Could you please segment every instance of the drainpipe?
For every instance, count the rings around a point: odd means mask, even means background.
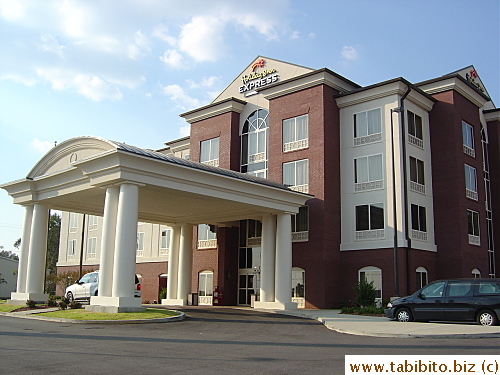
[[[405,111],[404,104],[405,99],[411,91],[411,87],[410,84],[406,84],[407,86],[407,90],[404,95],[400,99],[400,104],[398,110],[400,110],[402,114],[401,119],[401,131],[403,168],[403,213],[405,233],[405,238],[407,242],[406,251],[406,269],[407,295],[411,294],[410,283],[410,261],[411,243],[411,239],[409,230],[408,209],[408,192],[407,163],[406,140]]]

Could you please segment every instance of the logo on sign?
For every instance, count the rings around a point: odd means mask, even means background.
[[[466,77],[467,81],[471,83],[473,85],[480,91],[484,93],[485,91],[484,89],[478,81],[477,83],[475,79],[478,79],[479,77],[476,70],[475,69],[471,69],[469,73],[466,73]]]
[[[279,76],[276,69],[263,69],[266,65],[266,61],[263,59],[259,59],[253,63],[251,67],[253,72],[251,74],[241,76],[242,84],[239,88],[239,93],[245,93],[245,96],[251,95],[256,93],[255,89],[265,86],[278,81],[279,80]]]

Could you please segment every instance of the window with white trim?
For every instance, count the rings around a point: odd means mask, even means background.
[[[465,122],[462,122],[463,147],[463,152],[472,157],[475,157],[474,137],[474,133],[473,135],[474,130],[472,126]]]
[[[87,248],[87,259],[95,259],[96,257],[96,249],[97,239],[96,237],[92,237],[88,239]]]
[[[362,240],[378,239],[386,237],[384,229],[385,228],[384,207],[383,203],[373,203],[375,204],[363,205],[359,205],[355,207],[356,233],[356,240]]]
[[[357,192],[383,188],[383,168],[382,153],[377,155],[374,155],[357,158],[354,159],[355,192]]]
[[[426,215],[426,211],[425,207],[414,204],[411,204],[411,222],[412,230],[411,234],[413,239],[423,241],[427,241]]]
[[[308,147],[308,114],[296,117],[289,119],[283,120],[283,152],[291,151],[306,148]]]
[[[365,281],[367,284],[372,282],[375,289],[376,297],[379,301],[382,297],[382,273],[380,268],[372,266],[362,267],[358,272],[358,281],[360,282]]]
[[[72,212],[70,212],[69,225],[69,231],[71,232],[75,232],[77,231],[78,217],[76,213]]]
[[[418,267],[416,270],[416,283],[417,289],[421,289],[422,288],[428,284],[428,274],[426,268],[422,267]]]
[[[144,255],[144,241],[145,233],[143,232],[138,232],[137,235],[137,241],[136,252],[136,256],[141,257]]]
[[[68,246],[67,257],[70,259],[74,258],[76,253],[77,240],[76,239],[72,239],[68,241]]]
[[[468,226],[468,239],[469,244],[476,245],[480,245],[479,219],[479,213],[475,211],[469,209],[467,210]]]
[[[354,146],[358,146],[382,140],[382,121],[381,110],[379,107],[374,109],[354,114]]]
[[[410,159],[410,190],[420,193],[425,194],[425,188],[424,167],[424,163],[423,161],[410,156],[409,161]]]
[[[466,197],[477,201],[478,199],[477,184],[477,177],[476,168],[473,167],[466,164],[465,165],[465,177],[466,193]]]
[[[305,270],[297,267],[292,267],[292,295],[291,302],[297,303],[297,308],[305,308]]]
[[[213,272],[211,271],[201,271],[199,274],[199,280],[198,295],[199,297],[212,296],[213,294]]]
[[[408,127],[408,139],[409,143],[414,145],[420,148],[423,148],[423,138],[422,117],[410,111],[407,111]]]
[[[208,140],[202,141],[200,145],[200,162],[206,164],[218,167],[219,165],[219,137],[213,138]]]
[[[161,233],[160,256],[161,255],[168,255],[170,244],[170,242],[172,231],[171,229],[163,229]]]
[[[308,206],[303,206],[299,208],[299,213],[295,215],[291,215],[292,227],[292,242],[308,241]]]
[[[308,159],[304,159],[285,163],[283,163],[283,184],[288,187],[292,190],[305,193],[308,193]]]
[[[197,249],[215,248],[217,245],[216,228],[214,225],[202,224],[198,224],[198,244]]]
[[[94,215],[89,215],[88,218],[88,229],[91,230],[97,230],[98,226],[98,217]]]
[[[264,109],[258,109],[248,116],[243,126],[241,136],[241,172],[260,177],[267,178],[267,141],[268,119],[269,112]]]

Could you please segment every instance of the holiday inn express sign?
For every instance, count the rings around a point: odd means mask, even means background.
[[[274,83],[279,81],[279,76],[277,70],[273,68],[271,69],[262,69],[266,66],[266,61],[260,57],[252,66],[252,73],[243,75],[241,78],[243,84],[239,88],[239,93],[245,94],[245,96],[256,94],[255,89]]]

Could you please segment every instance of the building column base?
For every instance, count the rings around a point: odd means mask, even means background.
[[[36,302],[37,303],[45,303],[48,299],[49,295],[48,294],[40,293],[24,293],[12,292],[11,295],[11,299],[10,299],[6,302],[13,305],[26,305],[27,300],[32,300]]]
[[[255,301],[254,306],[254,308],[258,309],[262,309],[283,310],[296,310],[298,304],[294,302],[288,302],[284,303],[280,302],[267,302]]]
[[[187,306],[187,300],[183,299],[162,299],[161,302],[162,305],[173,306]]]
[[[141,298],[129,297],[114,297],[92,296],[90,300],[90,304],[84,308],[89,311],[96,312],[116,313],[131,312],[141,312],[146,310],[146,308],[142,306],[142,302]]]

